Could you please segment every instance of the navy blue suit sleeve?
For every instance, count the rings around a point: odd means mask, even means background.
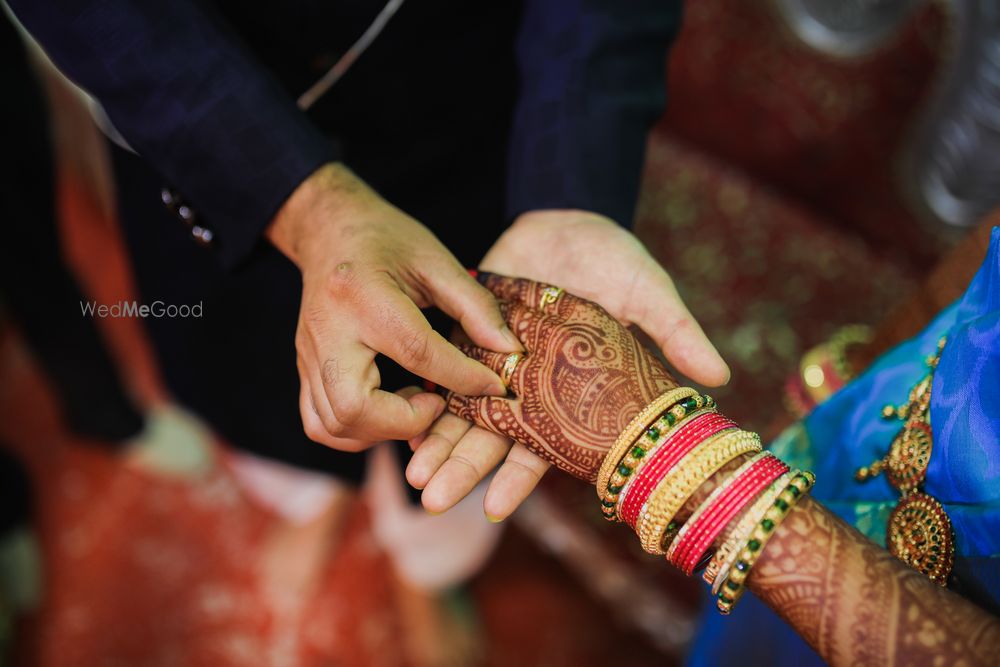
[[[667,51],[680,23],[680,0],[526,0],[516,48],[520,80],[519,99],[515,109],[508,164],[507,216],[511,219],[531,209],[576,208],[600,213],[628,226],[633,222],[648,132],[665,107],[665,67]]]
[[[248,255],[273,216],[296,187],[321,164],[338,158],[337,149],[306,117],[264,67],[253,58],[220,18],[190,0],[9,0],[13,12],[64,73],[99,100],[118,131],[198,213],[202,222],[214,230],[223,263],[231,268]]]

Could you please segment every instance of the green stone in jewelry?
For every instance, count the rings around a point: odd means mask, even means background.
[[[643,458],[646,452],[642,447],[636,446],[632,451],[633,458],[639,459]]]
[[[632,473],[632,469],[622,463],[618,468],[617,471],[621,476],[626,477],[630,476]]]
[[[755,539],[750,539],[747,544],[747,548],[752,552],[756,552],[761,546],[759,541]]]
[[[676,422],[676,418],[672,412],[669,412],[665,414],[665,418],[667,422],[668,426],[673,426]]]
[[[783,512],[788,510],[788,503],[784,500],[779,498],[774,502],[774,506],[778,508]]]
[[[765,531],[769,532],[773,529],[774,525],[773,521],[769,519],[762,519],[761,525]]]
[[[720,593],[717,598],[718,600],[724,604],[732,604],[733,600],[727,596],[720,592]]]
[[[614,509],[616,507],[616,503],[617,502],[604,500],[602,503],[603,506],[610,509]]]
[[[739,590],[741,586],[740,584],[732,580],[727,580],[726,585],[727,588],[732,591],[735,592]]]
[[[623,485],[608,485],[608,492],[616,495],[620,493],[623,489]]]
[[[796,486],[792,485],[788,486],[788,490],[792,495],[792,496],[797,498],[800,494],[801,492]]]
[[[655,426],[653,426],[648,429],[646,434],[648,439],[654,442],[659,439],[660,435],[660,430]]]

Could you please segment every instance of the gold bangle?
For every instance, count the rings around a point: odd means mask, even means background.
[[[658,449],[668,443],[674,431],[684,423],[701,416],[715,412],[714,406],[710,407],[703,407],[683,416],[672,425],[668,425],[662,415],[649,429],[657,428],[660,434],[657,440],[644,454],[641,460],[636,462],[633,473],[626,479],[621,481],[622,489],[617,495],[622,496],[626,495],[634,480],[638,478],[641,470],[646,461],[650,460]],[[609,486],[614,486],[616,481],[620,481],[617,471],[609,481]],[[622,461],[623,464],[629,465],[629,453]],[[606,497],[610,499],[611,493]]]
[[[786,472],[773,483],[758,497],[747,511],[741,516],[733,529],[729,530],[721,545],[703,574],[704,581],[713,586],[712,591],[714,595],[718,593],[718,588],[725,579],[738,554],[739,547],[749,539],[750,534],[779,494],[787,485],[794,473]]]
[[[718,484],[708,497],[704,500],[685,522],[670,542],[666,550],[666,558],[671,561],[678,547],[687,531],[707,509],[713,505],[717,499],[732,481],[736,479],[752,466],[764,457],[771,456],[770,452],[762,451],[757,453],[747,460],[722,483]]]
[[[732,428],[708,438],[685,456],[677,465],[657,486],[640,512],[636,530],[643,548],[649,553],[663,555],[662,539],[667,526],[691,496],[703,483],[728,462],[741,454],[762,451],[761,443],[758,434]]]
[[[627,494],[628,489],[638,477],[643,466],[653,456],[654,452],[669,443],[675,430],[691,419],[716,412],[714,400],[708,395],[700,396],[696,395],[682,400],[666,411],[651,425],[645,431],[646,439],[641,435],[626,454],[612,474],[607,486],[604,498],[601,502],[603,516],[610,521],[618,521],[618,500]],[[647,448],[645,442],[654,437],[655,441]],[[694,409],[689,412],[689,406],[694,403]]]
[[[716,597],[717,609],[723,614],[730,613],[746,590],[745,581],[771,538],[778,530],[781,524],[791,511],[798,500],[806,494],[815,482],[815,477],[810,471],[796,473],[764,515],[741,550],[735,564],[730,570]]]
[[[653,422],[674,403],[697,394],[697,391],[688,387],[681,387],[666,392],[654,400],[636,415],[624,429],[606,456],[600,468],[596,484],[597,493],[601,501],[605,499],[608,483],[619,463],[624,457],[629,448],[633,445],[647,425]]]

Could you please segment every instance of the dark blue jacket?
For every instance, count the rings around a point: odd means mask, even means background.
[[[516,214],[537,208],[572,207],[597,211],[628,225],[632,219],[647,131],[663,109],[666,47],[677,25],[677,3],[666,0],[542,0],[479,2],[464,0],[408,0],[350,71],[306,114],[293,103],[363,31],[382,6],[381,0],[205,0],[10,0],[15,13],[64,71],[99,100],[118,130],[142,158],[112,149],[120,217],[142,301],[204,305],[201,319],[166,318],[145,320],[171,393],[230,442],[257,453],[357,479],[358,458],[319,446],[304,437],[299,416],[294,340],[302,276],[260,234],[295,186],[325,161],[342,160],[391,202],[428,226],[465,265],[474,267]],[[213,248],[200,248],[158,199],[163,184],[172,185],[217,235]],[[415,380],[380,358],[382,386],[390,391]]]
[[[297,184],[324,162],[341,159],[335,135],[318,129],[292,101],[316,76],[315,68],[294,66],[320,54],[339,51],[356,37],[382,2],[298,0],[279,3],[230,2],[200,3],[194,0],[9,0],[16,15],[57,64],[72,79],[98,99],[123,137],[215,228],[223,261],[230,266],[246,257],[270,219]],[[522,7],[516,41],[519,87],[509,144],[506,212],[508,219],[528,209],[572,207],[597,211],[629,225],[633,213],[646,134],[664,107],[664,53],[678,21],[678,2],[671,0],[527,0]],[[454,25],[456,40],[468,26]]]

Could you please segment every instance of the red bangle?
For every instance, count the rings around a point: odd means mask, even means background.
[[[671,562],[680,569],[690,576],[708,549],[721,532],[746,505],[759,495],[766,487],[788,470],[788,466],[779,459],[770,454],[757,461],[726,486],[720,494],[705,511],[686,529],[681,537],[682,541],[672,555]]]
[[[719,496],[681,537],[683,542],[673,554],[672,562],[688,575],[692,573],[715,539],[740,511],[768,485],[787,471],[787,466],[775,457],[768,455],[743,472],[738,479],[727,485]]]
[[[705,439],[726,429],[737,428],[736,424],[721,414],[713,412],[697,416],[667,435],[666,439],[653,453],[649,460],[639,468],[635,478],[626,486],[619,498],[618,514],[621,519],[634,529],[641,509],[655,488],[686,454]]]

